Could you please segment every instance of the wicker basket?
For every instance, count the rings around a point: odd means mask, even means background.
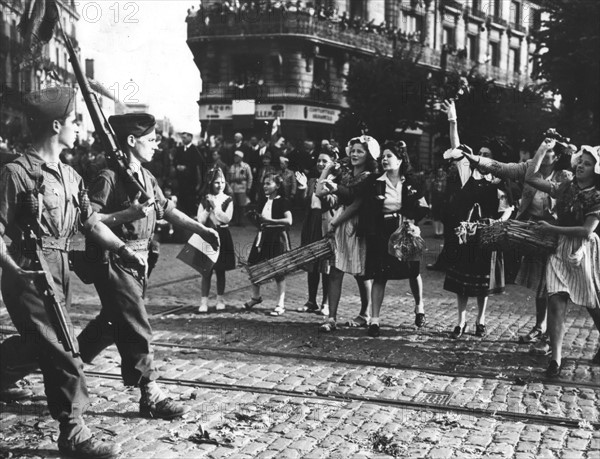
[[[254,284],[260,284],[277,277],[285,275],[300,269],[307,264],[323,260],[332,256],[334,252],[334,240],[328,237],[318,241],[296,248],[274,258],[252,265],[246,267],[250,281]]]
[[[478,236],[477,240],[480,246],[493,250],[516,251],[520,254],[529,254],[548,255],[555,252],[557,245],[558,238],[554,235],[546,234],[541,233],[537,228],[529,223],[517,220],[509,220],[505,221],[494,221],[483,224],[478,224],[477,230]]]

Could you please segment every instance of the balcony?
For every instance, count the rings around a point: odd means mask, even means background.
[[[464,5],[460,2],[456,0],[443,0],[442,3],[443,6],[453,10],[459,13],[463,11],[463,9]]]
[[[527,30],[525,26],[522,24],[511,24],[511,30],[516,31],[522,34],[525,34]]]
[[[413,41],[371,32],[358,32],[348,29],[342,29],[338,23],[304,15],[271,16],[266,14],[257,21],[235,21],[236,17],[232,15],[225,17],[216,17],[207,24],[202,16],[188,20],[188,43],[193,50],[195,44],[221,40],[236,40],[252,37],[263,39],[267,38],[280,40],[284,38],[294,38],[348,50],[353,54],[382,55],[390,57],[399,49],[410,49],[418,63],[434,70],[449,69],[460,71],[469,71],[474,65],[466,59],[449,53],[443,61],[441,52]],[[269,83],[262,88],[256,88],[258,98],[296,97],[286,89]],[[494,71],[494,77],[499,84],[509,84],[508,76],[500,75]],[[232,89],[220,87],[220,94],[231,94]],[[310,95],[310,88],[306,88],[301,91],[305,98]],[[481,70],[484,74],[487,70],[483,65]],[[482,16],[486,18],[486,13],[479,11]],[[298,90],[294,90],[293,94],[298,95]],[[331,94],[337,93],[332,89]]]
[[[284,17],[274,17],[266,15],[259,21],[236,21],[234,16],[229,16],[226,23],[216,21],[207,25],[198,17],[188,23],[188,42],[192,43],[212,40],[216,37],[232,39],[239,39],[245,37],[301,37],[316,42],[333,45],[355,51],[367,53],[378,53],[391,56],[394,51],[394,40],[384,35],[380,35],[375,33],[357,32],[348,29],[344,30],[336,23],[302,15],[292,15]]]
[[[508,25],[508,21],[504,19],[497,15],[493,15],[491,18],[491,21],[495,24],[503,27],[507,27]]]
[[[471,17],[472,18],[477,19],[481,21],[485,21],[487,17],[487,13],[479,9],[472,6],[471,6],[468,11],[468,12]]]
[[[243,87],[235,86],[231,86],[227,84],[215,84],[205,83],[200,99],[202,102],[206,102],[239,99],[253,99],[260,103],[296,100],[305,102],[308,101],[323,105],[330,105],[335,106],[340,104],[338,98],[342,93],[342,87],[332,84],[326,88],[306,87],[296,82],[282,83],[274,83],[268,82],[262,85],[249,84]]]

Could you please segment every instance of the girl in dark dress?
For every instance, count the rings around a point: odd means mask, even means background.
[[[422,299],[423,284],[420,274],[420,261],[401,261],[388,253],[388,242],[391,236],[407,218],[417,222],[424,216],[428,209],[422,193],[417,183],[408,172],[409,164],[405,149],[399,148],[392,142],[386,142],[382,149],[381,164],[384,174],[370,178],[360,215],[360,229],[366,233],[367,251],[365,277],[373,280],[372,295],[372,317],[368,332],[371,337],[380,336],[379,314],[388,280],[409,279],[411,289],[415,302],[415,323],[418,328],[425,324],[425,314]]]
[[[296,172],[296,179],[298,183],[298,193],[306,204],[307,212],[301,232],[301,246],[322,240],[329,229],[329,224],[334,214],[333,210],[336,200],[333,194],[323,198],[316,197],[317,177],[308,179],[302,172]],[[299,312],[322,312],[328,310],[328,283],[330,267],[330,260],[324,260],[317,263],[312,263],[307,266],[308,300],[304,306],[298,309]],[[323,149],[317,159],[317,169],[320,174],[337,157],[332,149]],[[322,287],[323,291],[321,309],[317,304],[317,296],[320,277],[322,281]]]
[[[233,212],[233,204],[231,196],[227,195],[225,191],[227,184],[222,170],[217,166],[209,171],[208,178],[208,187],[210,191],[201,201],[198,208],[197,218],[199,222],[217,230],[220,240],[220,250],[218,259],[210,273],[202,277],[202,295],[201,302],[198,312],[203,313],[207,312],[212,272],[216,272],[217,284],[217,299],[216,310],[225,310],[225,302],[223,296],[225,289],[225,272],[236,268],[236,262],[233,242],[229,227]]]
[[[289,228],[292,224],[292,215],[289,203],[282,195],[282,185],[283,181],[280,175],[271,173],[265,176],[262,183],[266,199],[259,203],[260,215],[259,214],[260,228],[252,247],[248,260],[249,266],[278,256],[290,250]],[[285,312],[284,302],[285,298],[285,277],[276,277],[278,295],[277,305],[270,315],[279,316]],[[245,303],[244,307],[248,310],[258,304],[262,303],[262,298],[260,294],[260,285],[254,283],[252,287],[253,293],[251,299]]]
[[[459,338],[467,330],[466,315],[466,308],[469,297],[477,297],[479,311],[475,332],[476,336],[482,337],[486,335],[485,317],[488,296],[493,294],[502,293],[505,289],[503,256],[501,252],[491,252],[481,248],[478,244],[471,241],[464,244],[458,244],[458,237],[454,234],[447,244],[454,249],[444,283],[444,289],[456,293],[457,297],[458,317],[458,324],[451,333],[453,338]],[[474,171],[472,176],[467,180],[463,187],[452,196],[451,201],[459,221],[475,220],[482,218],[497,219],[499,210],[503,210],[499,197],[503,194],[499,191],[500,181],[493,179],[491,175],[482,176],[478,171]],[[501,217],[504,221],[510,217],[513,208],[507,208]],[[482,147],[479,154],[488,156],[492,154],[488,148]]]

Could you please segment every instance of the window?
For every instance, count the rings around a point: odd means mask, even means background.
[[[262,58],[257,55],[235,55],[233,58],[233,78],[236,85],[244,85],[255,84],[262,79],[263,69],[263,65]]]
[[[501,17],[501,3],[499,3],[503,0],[490,0],[493,1],[493,13],[494,17],[499,18]]]
[[[481,11],[481,0],[472,0],[472,11]]]
[[[497,42],[490,42],[489,47],[489,54],[491,61],[491,65],[495,67],[499,67],[500,65],[500,60],[499,43]]]
[[[445,26],[444,25],[443,32],[443,40],[442,44],[444,45],[448,45],[450,47],[454,47],[455,45],[455,29],[451,27]]]
[[[541,10],[534,10],[530,9],[531,12],[530,17],[530,27],[534,30],[540,30],[542,22],[541,16],[542,16]]]
[[[59,54],[59,50],[57,47],[55,50],[55,63],[58,68],[60,65]]]
[[[423,38],[424,21],[423,16],[415,14],[410,13],[406,13],[405,17],[406,21],[406,34],[413,34],[420,33]]]
[[[479,50],[478,41],[478,37],[475,35],[470,35],[470,33],[467,37],[467,58],[473,61],[477,61],[478,59]]]
[[[509,56],[508,69],[514,71],[512,72],[519,73],[520,71],[520,50],[517,48],[511,48],[509,51]]]
[[[514,25],[521,25],[521,3],[515,0],[511,1],[510,12],[510,23]]]
[[[329,60],[325,57],[315,57],[314,62],[313,85],[312,84],[313,94],[317,97],[325,97],[329,95],[330,89],[330,83]]]
[[[360,17],[364,19],[366,19],[366,5],[364,0],[354,0],[350,2],[350,17]]]

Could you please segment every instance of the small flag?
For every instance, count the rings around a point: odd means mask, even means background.
[[[273,122],[271,132],[271,136],[275,136],[280,130],[281,124],[279,116],[278,118],[277,116]]]
[[[59,12],[56,0],[27,0],[25,8],[18,27],[19,31],[25,42],[25,47],[35,46],[41,44],[49,42],[53,38],[54,29],[59,20]]]
[[[209,274],[219,256],[219,249],[215,250],[211,245],[200,236],[196,234],[193,234],[176,257],[203,275]]]
[[[19,66],[22,68],[32,64],[40,59],[42,54],[42,48],[52,39],[55,27],[60,19],[58,7],[56,0],[27,0],[24,11],[18,26],[18,29],[23,39],[24,46],[23,47],[24,51],[20,59]]]

